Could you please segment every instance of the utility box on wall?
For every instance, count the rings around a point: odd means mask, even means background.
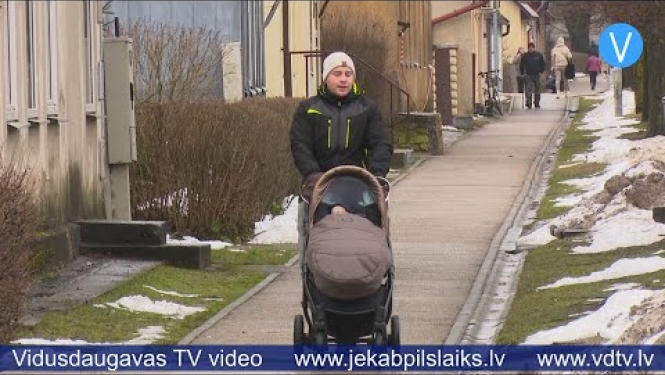
[[[107,135],[109,164],[127,164],[137,160],[134,97],[134,86],[133,65],[132,40],[128,38],[107,38],[103,41],[106,99]]]

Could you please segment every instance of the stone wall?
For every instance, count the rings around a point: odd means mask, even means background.
[[[417,152],[425,152],[431,155],[441,155],[443,152],[442,127],[441,118],[438,113],[412,113],[408,114],[401,114],[394,125],[393,136],[393,144],[395,149],[411,149]]]

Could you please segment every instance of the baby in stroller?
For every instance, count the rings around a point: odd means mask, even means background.
[[[389,221],[387,213],[387,197],[379,180],[364,169],[353,166],[340,166],[325,173],[317,183],[311,198],[309,231],[302,275],[303,294],[302,305],[304,315],[296,315],[294,326],[294,341],[296,345],[306,344],[325,345],[330,341],[342,344],[352,345],[362,342],[378,345],[399,345],[399,317],[391,316],[394,273],[393,259],[389,238]],[[305,320],[309,328],[305,332]],[[388,321],[391,326],[388,334]]]

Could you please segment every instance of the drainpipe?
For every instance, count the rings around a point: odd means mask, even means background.
[[[509,35],[510,33],[510,26],[512,26],[508,23],[506,26],[506,31],[502,33],[502,37],[505,37]]]
[[[493,51],[493,66],[492,70],[498,70],[497,78],[497,87],[501,92],[503,89],[502,78],[502,31],[499,22],[499,15],[498,2],[494,0],[492,2],[492,29]]]
[[[470,11],[487,5],[489,1],[482,1],[480,2],[475,2],[468,5],[464,7],[438,17],[432,20],[432,25],[435,25]]]
[[[496,36],[497,34],[498,20],[496,16],[496,0],[491,0],[490,5],[491,9],[492,7],[491,16],[488,23],[488,35],[487,39],[489,44],[489,65],[488,70],[496,70],[497,40]]]
[[[283,53],[284,75],[284,97],[292,97],[292,77],[291,54],[289,40],[289,0],[282,0],[282,25]]]

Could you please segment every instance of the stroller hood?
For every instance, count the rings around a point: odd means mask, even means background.
[[[337,177],[344,176],[353,176],[364,182],[369,186],[376,201],[381,219],[381,225],[387,236],[389,232],[389,218],[387,212],[387,204],[383,188],[377,179],[371,173],[364,169],[356,166],[345,165],[334,168],[324,173],[315,185],[309,207],[309,227],[313,225],[316,210],[322,202],[326,190]]]

